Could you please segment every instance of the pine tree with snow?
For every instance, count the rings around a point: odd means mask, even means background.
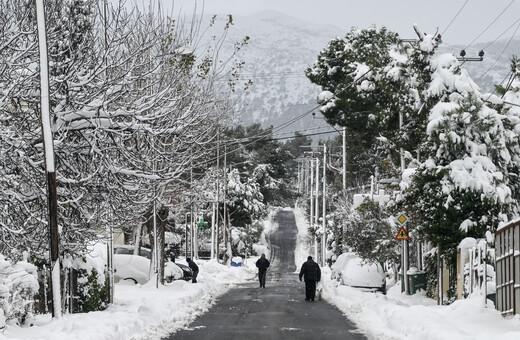
[[[520,154],[517,132],[520,127],[518,118],[511,115],[502,115],[482,101],[477,87],[460,66],[455,56],[446,54],[434,58],[431,64],[432,80],[426,94],[440,99],[429,113],[427,129],[427,138],[420,150],[423,160],[412,177],[410,185],[404,192],[403,208],[417,227],[417,232],[435,245],[440,245],[449,265],[454,267],[456,259],[456,247],[464,237],[482,238],[495,231],[499,223],[508,221],[518,209],[517,203],[513,196],[518,190],[517,171]]]

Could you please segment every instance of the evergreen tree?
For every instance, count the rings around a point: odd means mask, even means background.
[[[397,231],[394,224],[390,222],[392,218],[385,208],[380,206],[378,203],[367,198],[360,206],[351,211],[350,215],[344,217],[346,221],[344,229],[344,243],[362,258],[370,262],[384,263],[386,261],[392,261],[397,262],[399,258],[398,244],[392,239]]]
[[[409,187],[405,191],[401,207],[417,225],[417,231],[433,244],[441,246],[441,252],[445,254],[449,265],[455,266],[457,245],[466,236],[481,238],[495,231],[499,223],[509,220],[517,210],[517,204],[512,195],[518,191],[517,168],[520,152],[517,133],[519,126],[518,118],[512,115],[500,115],[496,110],[489,107],[479,98],[480,93],[465,71],[461,69],[455,57],[451,55],[442,55],[432,60],[432,80],[426,93],[441,99],[430,112],[427,130],[427,138],[421,149],[424,160],[414,173]]]

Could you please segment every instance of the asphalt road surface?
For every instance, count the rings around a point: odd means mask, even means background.
[[[243,285],[223,295],[215,305],[206,313],[198,318],[187,328],[170,335],[167,339],[243,339],[247,340],[264,339],[366,339],[357,332],[355,326],[335,307],[324,301],[306,302],[304,284],[298,280],[294,258],[297,229],[293,212],[287,211],[280,211],[276,217],[280,228],[270,237],[271,249],[271,267],[267,274],[266,288],[260,288],[257,281]]]

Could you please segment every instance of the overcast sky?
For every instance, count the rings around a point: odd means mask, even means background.
[[[443,41],[448,44],[469,44],[509,5],[508,9],[504,13],[476,42],[485,42],[493,40],[511,26],[510,30],[504,34],[502,38],[509,39],[517,28],[515,21],[520,19],[520,0],[467,0],[436,0],[431,1],[419,0],[204,0],[161,0],[165,6],[169,6],[173,3],[176,11],[182,10],[187,13],[191,13],[196,2],[201,9],[204,2],[205,14],[218,14],[251,15],[264,10],[272,10],[279,11],[312,23],[323,24],[332,24],[346,30],[353,26],[364,28],[374,24],[379,26],[383,25],[397,32],[404,38],[414,38],[413,24],[418,23],[422,30],[433,33],[438,26],[440,32],[444,31],[461,7],[467,3],[459,15],[443,36]],[[520,29],[516,35],[520,37]]]

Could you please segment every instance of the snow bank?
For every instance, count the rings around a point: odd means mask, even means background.
[[[293,211],[298,231],[296,243],[295,254],[295,262],[297,269],[300,268],[301,264],[306,261],[308,256],[311,255],[311,242],[310,237],[308,233],[308,222],[303,212],[300,208],[296,205]]]
[[[369,339],[406,339],[437,340],[467,339],[478,340],[490,339],[499,340],[511,340],[520,338],[520,317],[517,316],[510,320],[505,319],[493,308],[483,308],[481,298],[462,300],[457,301],[449,306],[437,306],[435,301],[426,297],[424,292],[409,296],[401,293],[401,288],[399,284],[389,289],[387,295],[364,292],[356,288],[340,285],[335,281],[328,279],[330,271],[326,268],[322,268],[325,285],[323,292],[323,298],[336,306],[350,319],[355,322],[361,332],[365,333]]]
[[[200,271],[197,285],[180,279],[157,289],[152,282],[145,285],[130,285],[118,284],[115,288],[115,302],[105,311],[66,315],[60,319],[51,321],[50,316],[39,316],[35,321],[35,326],[24,328],[16,326],[7,326],[3,336],[8,339],[50,339],[54,340],[89,339],[109,339],[113,340],[122,339],[157,339],[165,336],[191,323],[195,318],[208,310],[217,297],[229,290],[233,285],[254,278],[255,272],[245,267],[229,267],[219,264],[215,261],[197,261]]]
[[[279,227],[278,223],[274,221],[274,217],[282,208],[271,208],[269,212],[268,216],[263,222],[264,228],[260,237],[259,243],[253,244],[253,250],[259,257],[262,253],[266,255],[266,258],[270,258],[269,235],[277,231]]]

